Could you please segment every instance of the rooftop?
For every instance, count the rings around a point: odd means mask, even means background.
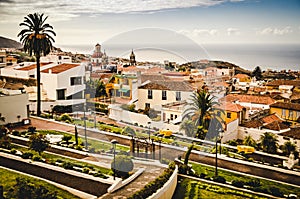
[[[275,108],[280,108],[284,109],[293,110],[300,111],[300,104],[298,103],[291,103],[281,102],[277,102],[269,106]]]
[[[56,65],[56,66],[40,71],[43,73],[49,73],[50,69],[52,74],[57,74],[68,70],[76,67],[80,65],[81,64],[71,64],[63,63],[65,64]]]
[[[259,95],[255,95],[237,94],[230,94],[220,99],[220,101],[225,101],[232,102],[236,101],[250,103],[260,104],[264,104],[269,105],[275,103],[276,101],[269,96]]]
[[[36,64],[34,64],[20,68],[19,68],[16,70],[28,71],[36,68]],[[40,67],[53,63],[51,62],[42,62],[41,64],[40,62]]]
[[[181,91],[193,91],[193,90],[189,84],[184,82],[178,81],[172,81],[168,80],[166,81],[156,81],[150,82],[146,84],[139,87],[141,89],[145,89],[162,90]]]
[[[274,86],[287,85],[296,86],[300,86],[300,80],[285,80],[281,79],[279,80],[275,80],[268,83],[267,82],[267,86]]]

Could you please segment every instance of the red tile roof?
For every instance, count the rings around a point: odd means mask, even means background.
[[[180,91],[193,91],[192,87],[187,83],[186,82],[178,81],[153,81],[139,87],[141,89],[145,89],[162,90]]]
[[[300,80],[285,80],[279,79],[281,80],[275,80],[271,82],[267,83],[267,86],[274,86],[287,85],[296,86],[300,86]]]
[[[264,104],[269,105],[275,103],[276,101],[269,96],[259,95],[248,95],[240,94],[242,95],[236,94],[230,94],[220,99],[220,101],[224,101],[233,102],[238,100],[238,101],[242,102],[251,103],[260,104]]]
[[[36,64],[34,64],[20,68],[19,68],[16,70],[28,71],[36,68]],[[52,63],[53,62],[49,62],[45,63],[40,63],[40,65],[41,67]]]
[[[245,74],[237,74],[232,77],[234,78],[249,78],[249,76]]]
[[[227,111],[236,112],[241,112],[243,108],[243,106],[241,106],[241,105],[229,102],[225,102],[225,103],[220,104],[218,107],[223,110]]]
[[[281,137],[282,136],[290,137],[296,139],[300,139],[300,128],[291,128],[291,130],[286,132],[280,133]]]
[[[57,65],[53,67],[46,69],[40,72],[47,73],[49,73],[50,69],[52,74],[57,74],[68,70],[76,67],[80,65],[81,64],[68,64],[64,63],[64,64]]]
[[[264,128],[276,131],[285,130],[283,129],[287,129],[290,127],[286,125],[281,122],[277,121],[275,121],[273,122],[268,124],[264,126]]]
[[[281,102],[277,102],[274,104],[270,105],[270,107],[279,108],[285,109],[292,110],[300,111],[300,104],[298,103],[291,103]]]

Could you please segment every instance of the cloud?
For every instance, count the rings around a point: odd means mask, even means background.
[[[239,29],[235,28],[227,28],[227,35],[231,36],[234,35],[240,35],[240,33]]]
[[[288,34],[293,32],[292,28],[290,26],[286,26],[286,27],[279,29],[281,28],[274,28],[268,27],[261,30],[257,31],[257,34],[262,35],[283,35]]]
[[[140,0],[91,0],[87,1],[79,0],[53,0],[49,1],[41,0],[0,0],[0,21],[11,20],[15,19],[33,12],[43,12],[48,15],[55,20],[69,20],[74,17],[80,16],[82,14],[86,14],[93,15],[109,13],[148,13],[159,12],[165,10],[179,9],[181,8],[200,7],[198,6],[207,7],[217,5],[225,2],[232,1],[237,1],[235,0],[193,0],[189,1],[175,0],[171,1],[151,0],[144,1]]]
[[[219,34],[219,30],[215,29],[195,29],[191,30],[181,30],[177,31],[177,33],[186,35],[187,36],[214,36]]]

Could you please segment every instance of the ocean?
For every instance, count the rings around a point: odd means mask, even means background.
[[[161,46],[156,45],[148,46],[135,44],[127,45],[120,45],[105,43],[102,46],[102,53],[105,48],[105,51],[108,56],[129,58],[132,49],[134,51],[137,61],[150,61],[163,63],[164,60],[175,61],[180,64],[185,62],[203,60],[203,59],[225,61],[230,62],[248,70],[253,70],[256,66],[260,66],[264,70],[270,69],[273,70],[300,70],[300,44],[210,44],[186,46],[187,45],[169,45]],[[58,45],[61,49],[68,52],[88,54],[92,54],[94,50],[94,45]]]

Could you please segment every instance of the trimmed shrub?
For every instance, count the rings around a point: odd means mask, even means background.
[[[16,154],[17,150],[13,148],[14,149],[11,149],[10,153],[12,154]]]
[[[40,156],[36,155],[32,157],[32,160],[35,161],[42,161],[42,158]]]
[[[269,190],[272,195],[279,197],[283,197],[284,194],[281,192],[279,188],[275,187],[270,187]]]
[[[33,153],[31,152],[25,152],[20,156],[24,159],[31,159],[33,157]]]
[[[214,176],[213,179],[213,181],[221,183],[226,183],[226,179],[224,177],[220,176]]]
[[[65,169],[73,169],[73,164],[69,162],[63,162],[62,167]]]
[[[61,122],[62,121],[67,122],[69,122],[67,121],[72,122],[72,118],[67,114],[62,114],[60,117]]]
[[[253,179],[251,180],[247,182],[246,181],[246,185],[253,187],[257,187],[261,186],[261,184],[259,179]]]
[[[16,136],[20,136],[20,132],[16,130],[13,130],[12,133],[12,135]]]
[[[242,181],[237,180],[233,180],[232,183],[233,186],[241,188],[244,186],[244,182]]]
[[[83,168],[82,172],[87,174],[91,171],[90,170],[89,168]]]
[[[117,176],[122,177],[120,178],[125,178],[129,176],[129,172],[133,170],[134,165],[132,159],[130,157],[123,155],[117,155],[115,158],[115,168],[114,165],[114,160],[112,160],[111,165],[112,170],[114,170]]]

